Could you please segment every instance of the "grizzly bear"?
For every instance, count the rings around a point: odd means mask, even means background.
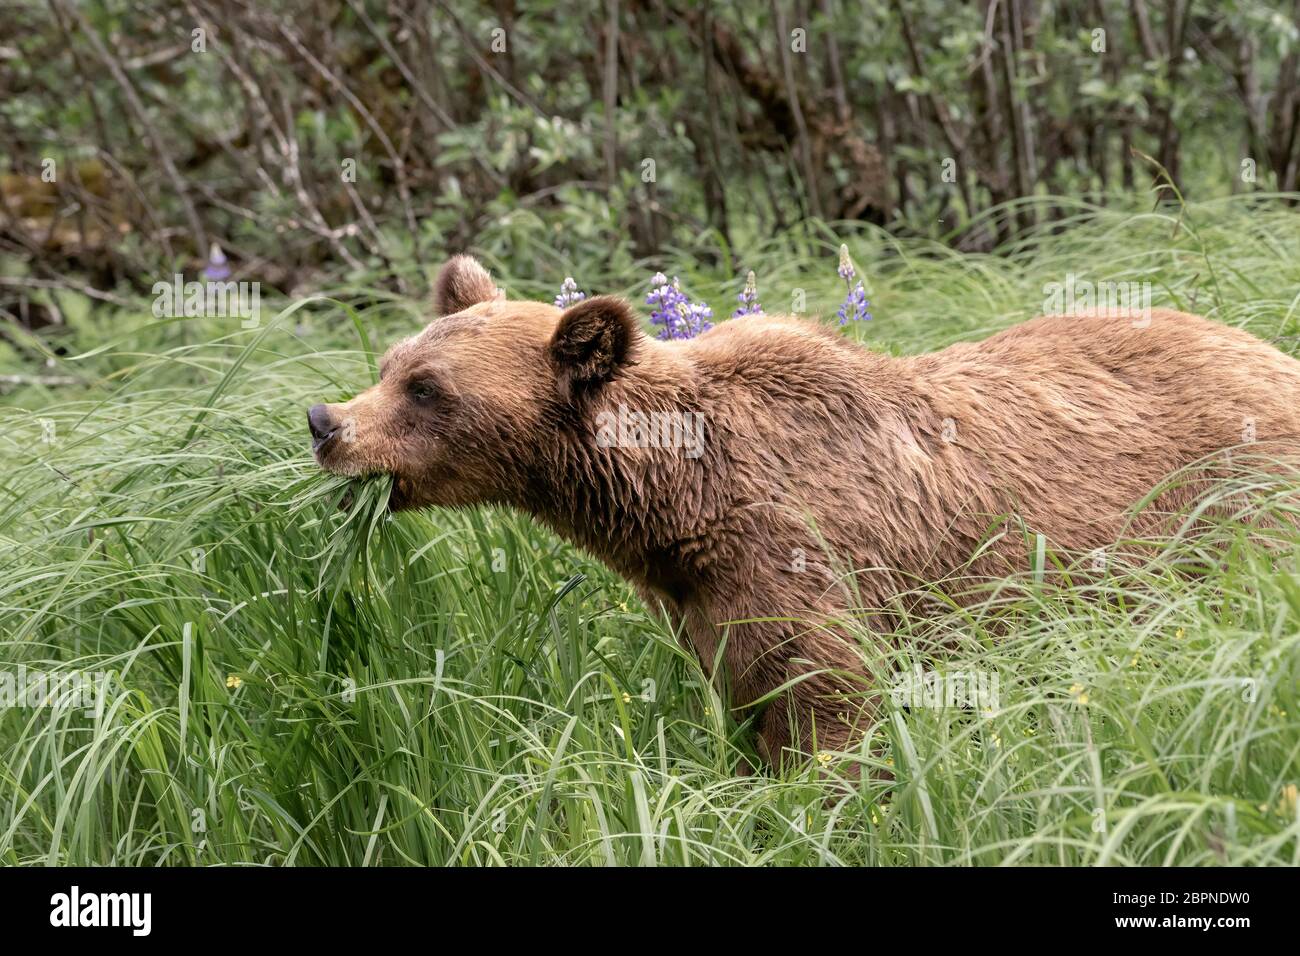
[[[785,754],[849,748],[874,708],[861,645],[840,624],[870,608],[888,614],[893,600],[925,583],[1008,572],[1028,562],[1024,534],[989,532],[1007,514],[1064,552],[1104,548],[1131,526],[1132,509],[1165,475],[1246,441],[1300,448],[1300,363],[1245,332],[1187,314],[1155,309],[1144,320],[1088,315],[1037,318],[980,341],[910,358],[876,354],[813,320],[754,315],[722,323],[690,341],[661,341],[647,337],[627,301],[600,295],[562,310],[542,303],[506,301],[479,262],[459,255],[443,267],[434,286],[436,317],[424,330],[390,348],[380,364],[380,381],[346,403],[312,406],[308,416],[315,454],[323,469],[345,475],[390,474],[392,510],[491,503],[520,509],[610,565],[680,629],[708,672],[725,683],[733,707],[755,710],[760,757],[775,765]]]

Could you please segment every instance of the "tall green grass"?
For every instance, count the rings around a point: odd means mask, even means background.
[[[94,707],[21,706],[0,710],[0,862],[11,864],[1300,864],[1300,584],[1297,540],[1266,518],[1293,508],[1292,485],[1243,473],[1250,505],[1202,530],[1117,552],[1102,575],[1062,574],[1076,557],[1043,554],[1041,567],[994,585],[975,607],[904,621],[896,643],[861,635],[880,678],[915,667],[998,675],[1000,700],[988,711],[884,705],[869,753],[823,755],[782,775],[740,775],[753,746],[689,655],[610,572],[519,516],[490,510],[388,516],[365,502],[344,514],[334,507],[343,488],[320,477],[308,454],[305,407],[347,395],[371,381],[374,349],[414,328],[421,305],[342,288],[331,298],[297,302],[249,332],[217,320],[157,321],[142,309],[82,324],[61,365],[91,384],[75,391],[22,391],[0,413],[0,670],[101,675]],[[789,310],[794,289],[806,289],[809,310],[832,314],[839,300],[834,251],[846,239],[869,283],[874,322],[847,331],[877,348],[912,353],[991,333],[1041,309],[1044,282],[1079,278],[1152,282],[1157,302],[1247,327],[1295,355],[1300,333],[1300,233],[1295,212],[1275,201],[1234,200],[1191,207],[1183,218],[1086,210],[992,255],[965,255],[876,233],[818,226],[705,270],[698,250],[600,275],[523,248],[497,269],[513,296],[549,297],[566,273],[589,290],[642,294],[650,270],[663,267],[725,316],[747,268],[756,270],[767,311]],[[843,771],[862,761],[892,769],[853,780]]]

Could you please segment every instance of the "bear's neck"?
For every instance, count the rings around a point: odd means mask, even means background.
[[[678,350],[650,347],[625,374],[605,385],[580,418],[562,425],[557,446],[534,471],[534,481],[519,505],[557,533],[595,555],[640,588],[676,603],[685,602],[709,570],[689,554],[691,541],[699,541],[714,515],[724,507],[719,490],[726,487],[716,452],[711,446],[696,369]]]

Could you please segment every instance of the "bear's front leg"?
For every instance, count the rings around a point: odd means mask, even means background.
[[[757,746],[760,756],[767,765],[778,770],[791,763],[798,763],[824,752],[850,752],[857,749],[870,724],[871,707],[860,700],[845,699],[835,693],[823,700],[812,701],[792,689],[771,702],[760,717],[757,734]],[[857,777],[859,764],[853,761],[845,766],[844,773],[851,777]]]
[[[845,752],[857,749],[878,708],[879,694],[874,692],[861,659],[844,638],[819,631],[815,648],[800,647],[801,640],[788,638],[779,646],[796,649],[778,672],[783,678],[767,691],[788,684],[788,688],[767,705],[758,722],[757,739],[758,750],[765,763],[776,770],[789,761],[799,762],[825,752]],[[859,764],[850,762],[843,771],[850,776],[857,776]]]

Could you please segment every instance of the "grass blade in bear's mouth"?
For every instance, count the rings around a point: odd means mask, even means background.
[[[390,480],[387,476],[379,475],[363,478],[354,478],[321,473],[310,489],[294,501],[292,506],[295,512],[312,509],[319,504],[327,504],[334,510],[346,513],[352,512],[359,502],[374,504],[387,501],[387,493]]]
[[[315,511],[321,524],[334,525],[321,549],[312,559],[319,564],[318,586],[325,587],[329,582],[339,580],[355,558],[365,552],[373,532],[387,515],[392,483],[391,476],[381,475],[359,479],[323,474],[311,489],[293,503],[294,512]],[[318,510],[324,506],[324,516]],[[339,520],[338,512],[344,516]]]
[[[392,479],[386,475],[378,475],[370,477],[355,479],[348,479],[335,501],[336,508],[347,515],[344,524],[344,528],[354,522],[369,523],[382,513],[386,512],[389,499],[392,492]]]

